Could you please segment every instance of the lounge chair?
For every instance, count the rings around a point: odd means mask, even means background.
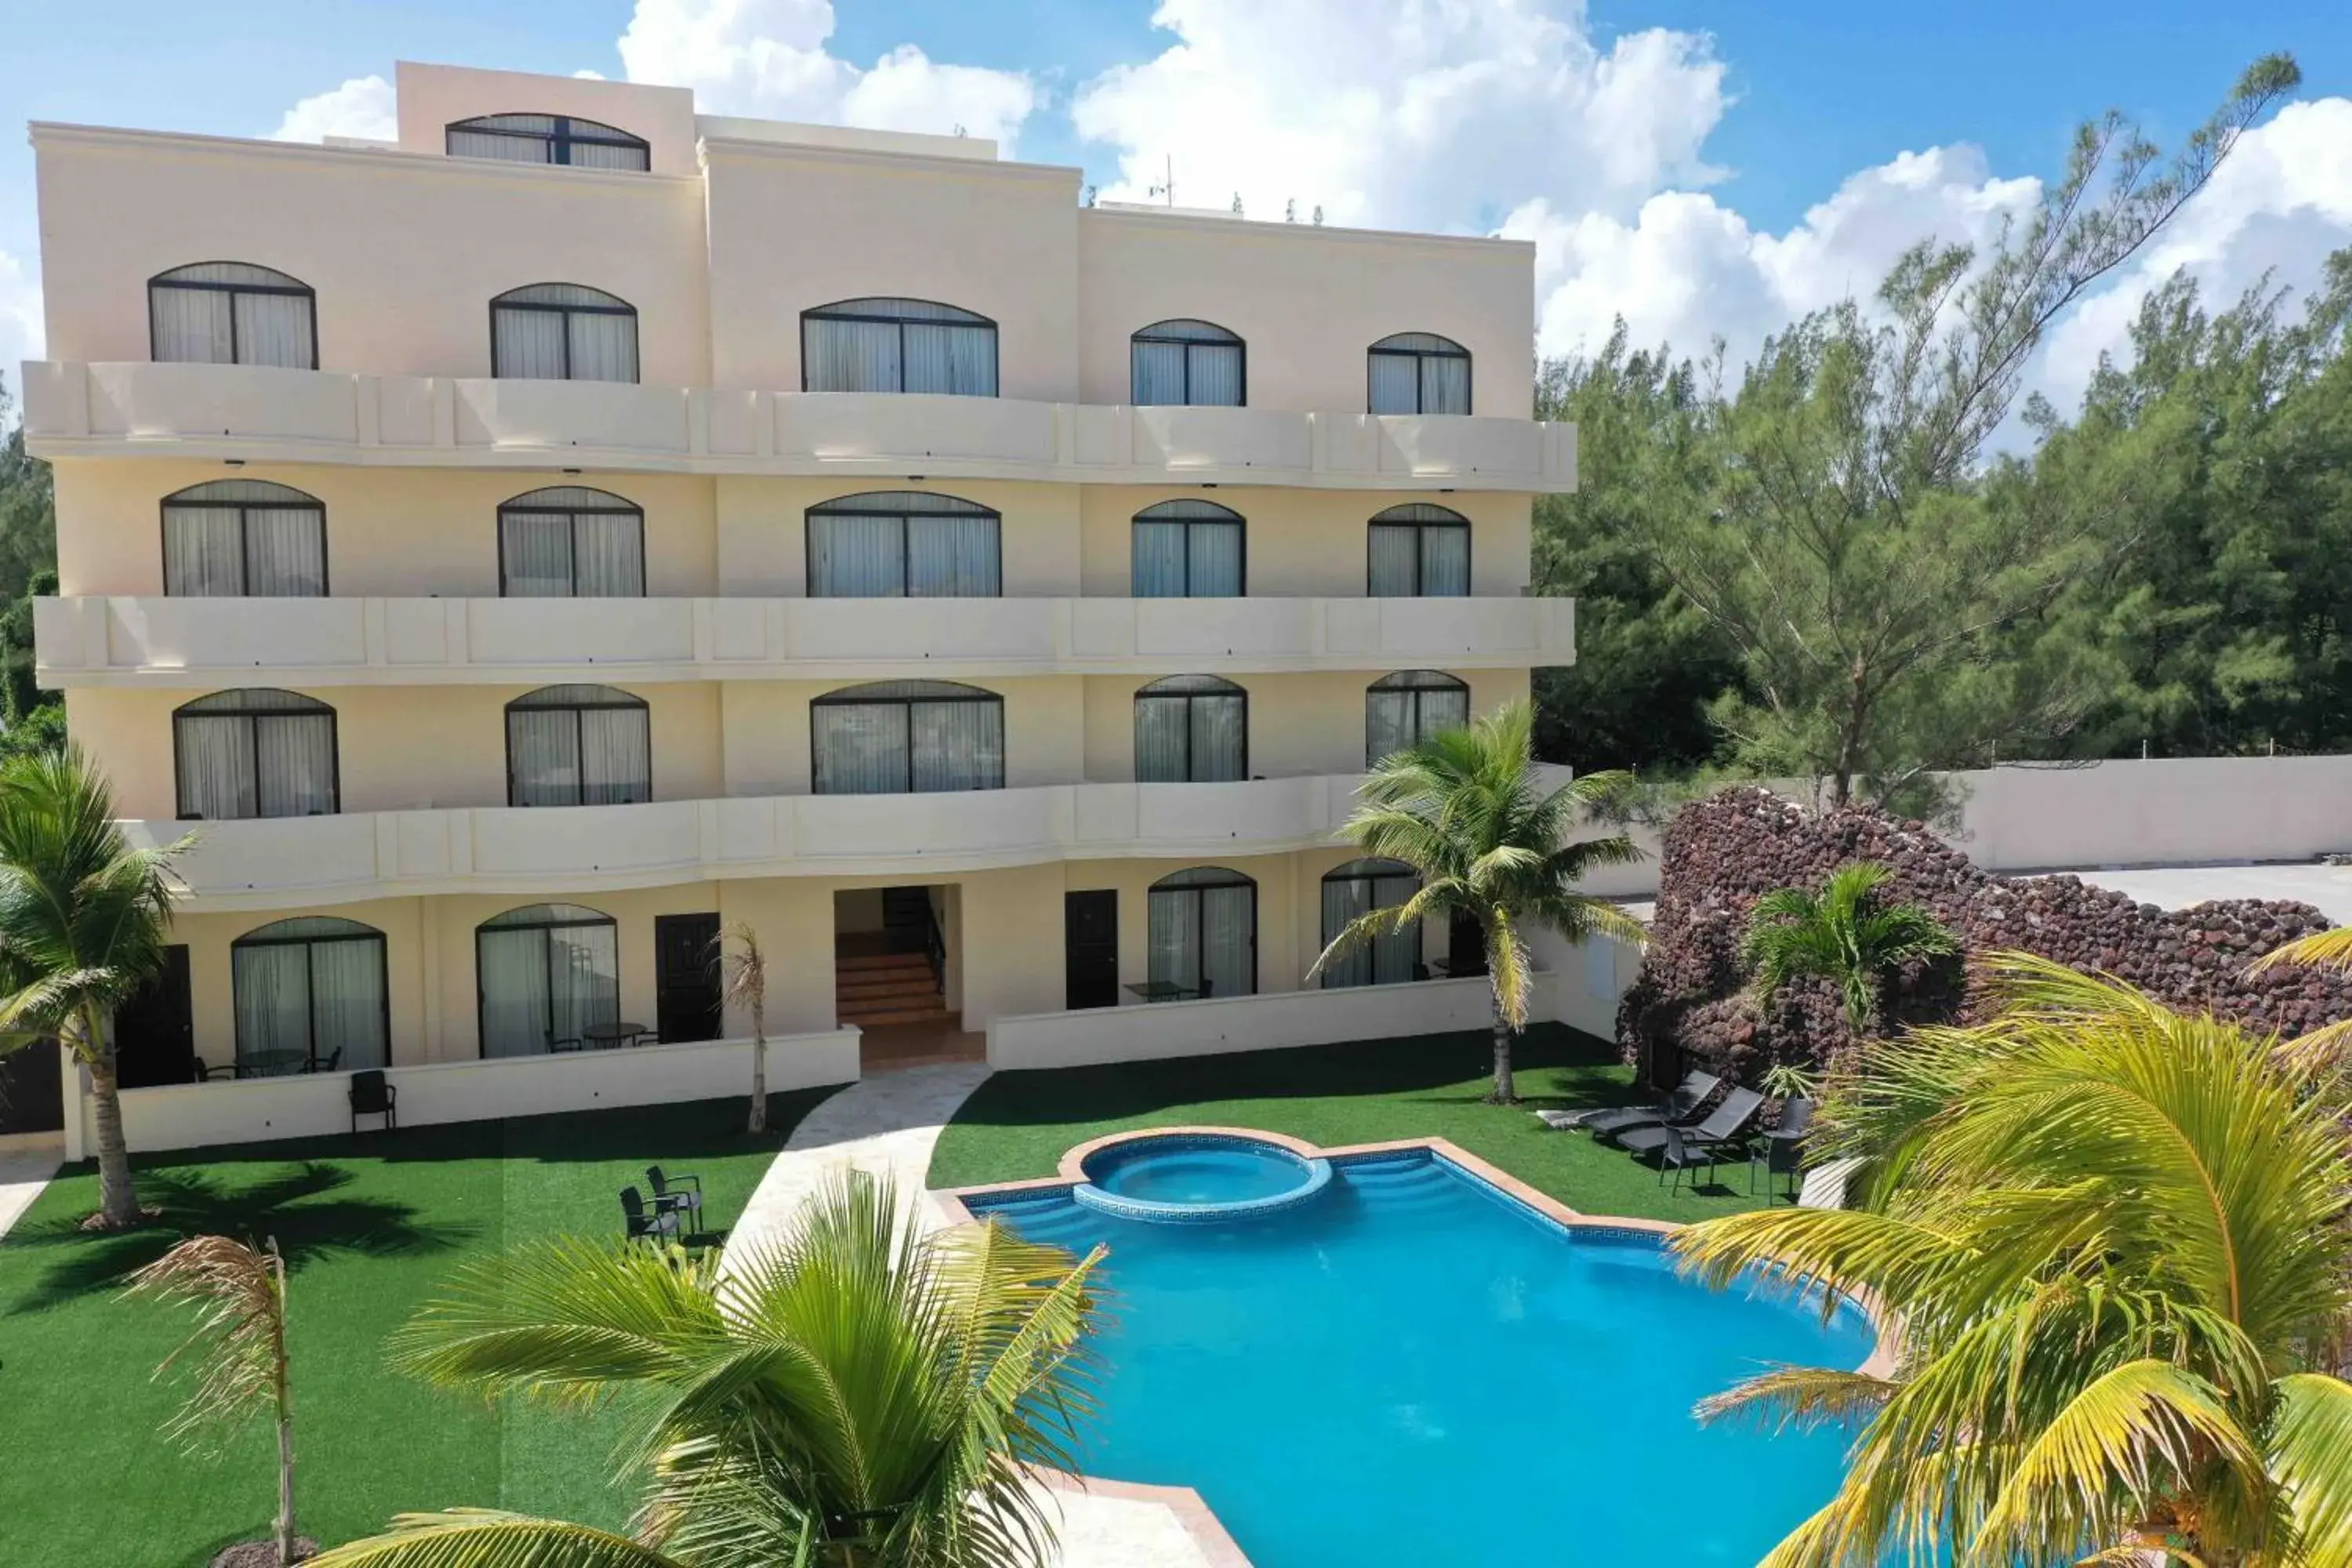
[[[1580,1127],[1601,1138],[1622,1131],[1665,1122],[1685,1122],[1696,1118],[1699,1108],[1716,1092],[1723,1081],[1715,1074],[1692,1070],[1665,1099],[1649,1106],[1605,1108],[1583,1111],[1541,1110],[1535,1114],[1549,1127],[1562,1131]]]
[[[625,1231],[627,1239],[678,1238],[682,1234],[680,1217],[677,1210],[657,1207],[649,1213],[639,1190],[632,1185],[620,1190],[619,1198],[625,1215]]]
[[[666,1177],[662,1168],[656,1165],[647,1167],[646,1174],[652,1188],[654,1207],[658,1212],[675,1212],[683,1215],[693,1224],[699,1225],[702,1204],[702,1192],[698,1177],[690,1173],[681,1173]]]
[[[1670,1134],[1690,1147],[1716,1146],[1717,1151],[1740,1140],[1764,1103],[1764,1096],[1756,1090],[1734,1087],[1704,1120],[1695,1124],[1646,1127],[1630,1131],[1619,1138],[1620,1146],[1637,1155],[1664,1149]]]

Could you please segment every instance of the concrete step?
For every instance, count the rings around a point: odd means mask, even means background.
[[[861,973],[913,969],[929,970],[929,959],[923,952],[867,954],[837,955],[835,964],[836,973],[855,972]]]
[[[836,1003],[847,1003],[852,1001],[869,1002],[899,998],[919,999],[934,998],[942,995],[940,986],[926,974],[919,980],[860,984],[841,983],[836,985]]]
[[[845,1026],[874,1026],[899,1024],[924,1023],[944,1020],[950,1016],[943,1000],[929,1005],[894,1007],[871,1010],[845,1005],[837,1006],[836,1015],[839,1023]]]

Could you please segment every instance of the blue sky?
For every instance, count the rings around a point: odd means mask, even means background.
[[[2233,290],[2268,268],[2306,283],[2328,247],[2352,242],[2352,5],[2295,0],[2223,7],[2161,0],[2122,5],[1996,0],[1937,8],[1828,0],[1168,0],[1164,11],[1133,0],[492,0],[382,3],[14,0],[0,74],[5,115],[267,136],[296,103],[389,73],[395,58],[684,81],[709,110],[1004,133],[1023,158],[1080,164],[1110,195],[1140,195],[1141,171],[1175,158],[1180,200],[1220,206],[1240,193],[1253,217],[1327,205],[1335,221],[1518,233],[1538,240],[1545,346],[1571,349],[1626,313],[1639,333],[1694,347],[1720,333],[1738,349],[1790,314],[1870,283],[1895,248],[1922,232],[1980,237],[2060,163],[2074,124],[2113,104],[2169,144],[2204,115],[2245,61],[2267,48],[2294,50],[2307,83],[2234,185],[2165,258]],[[12,135],[0,155],[0,364],[23,353],[37,254],[28,151]],[[359,131],[382,95],[362,85],[317,106],[306,127]],[[2054,376],[2063,384],[2112,340],[2118,302]]]

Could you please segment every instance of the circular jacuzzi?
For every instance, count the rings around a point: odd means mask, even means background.
[[[1304,1154],[1274,1140],[1235,1132],[1183,1131],[1138,1134],[1107,1142],[1085,1154],[1079,1164],[1086,1179],[1072,1189],[1072,1199],[1087,1207],[1123,1218],[1167,1223],[1202,1223],[1250,1217],[1284,1211],[1313,1199],[1328,1185],[1332,1173],[1328,1160]]]

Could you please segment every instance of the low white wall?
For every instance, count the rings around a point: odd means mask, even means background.
[[[403,1127],[727,1098],[749,1093],[751,1045],[748,1039],[399,1067],[387,1069]],[[134,1152],[242,1143],[344,1132],[349,1131],[348,1073],[318,1074],[130,1089],[121,1095],[127,1144]],[[770,1092],[856,1081],[859,1077],[859,1030],[852,1029],[775,1037],[768,1042],[766,1074]],[[90,1100],[76,1074],[68,1127],[76,1135],[68,1156],[78,1158],[95,1144]]]
[[[1276,994],[998,1017],[987,1028],[987,1059],[993,1068],[1043,1068],[1210,1055],[1483,1027],[1489,1018],[1486,981],[1477,978]]]

